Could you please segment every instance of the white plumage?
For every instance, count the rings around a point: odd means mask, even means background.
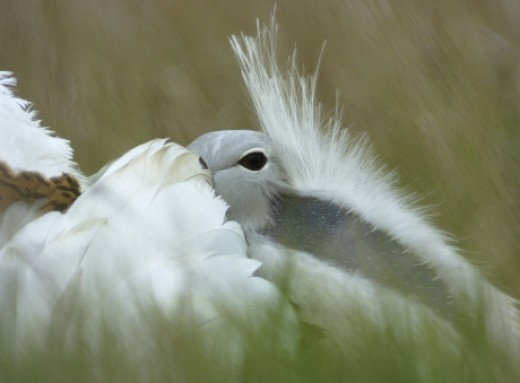
[[[72,150],[67,140],[57,137],[53,137],[48,129],[40,125],[40,121],[36,119],[36,115],[30,103],[14,96],[10,88],[15,85],[16,81],[9,72],[0,72],[0,120],[2,124],[0,131],[0,161],[8,161],[9,166],[16,170],[30,170],[38,172],[48,178],[59,175],[63,172],[69,173],[82,178],[72,158]]]
[[[105,168],[93,181],[65,213],[40,211],[42,203],[13,202],[0,213],[0,227],[3,237],[0,249],[0,340],[3,352],[14,359],[13,366],[32,352],[47,350],[50,341],[69,348],[84,347],[95,356],[104,346],[104,336],[110,333],[116,345],[125,350],[127,358],[138,360],[158,352],[157,335],[146,313],[153,312],[180,327],[187,326],[206,338],[208,351],[225,365],[242,362],[244,331],[252,335],[266,327],[283,302],[274,285],[252,275],[261,263],[246,257],[246,245],[241,228],[235,223],[225,221],[226,203],[214,195],[209,172],[194,154],[176,144],[161,140],[155,140],[135,148]],[[4,73],[2,77],[0,107],[2,116],[16,115],[18,119],[6,118],[0,122],[0,135],[17,144],[2,152],[2,162],[11,164],[11,158],[23,158],[23,150],[31,145],[33,136],[40,140],[38,148],[49,165],[18,160],[12,166],[19,171],[35,170],[48,177],[71,171],[81,177],[71,161],[71,151],[66,141],[49,136],[34,119],[34,113],[27,111],[27,104],[13,98],[9,88],[15,81]],[[60,144],[60,150],[45,152],[45,147]],[[287,324],[293,323],[291,313],[287,311]],[[247,330],[240,329],[248,323]]]

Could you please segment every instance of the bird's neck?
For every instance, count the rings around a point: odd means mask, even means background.
[[[398,290],[402,293],[413,296],[445,316],[450,316],[453,311],[452,299],[443,281],[436,277],[435,272],[427,265],[423,264],[417,256],[388,235],[352,212],[330,201],[312,196],[305,196],[287,193],[278,195],[272,205],[272,218],[269,225],[260,230],[260,234],[288,248],[308,253],[321,260],[345,271],[358,273],[380,284]]]

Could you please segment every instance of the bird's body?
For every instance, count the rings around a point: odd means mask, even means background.
[[[426,301],[437,311],[449,315],[453,301],[447,288],[431,269],[395,240],[343,206],[333,202],[333,194],[327,195],[327,186],[324,182],[318,190],[296,189],[287,182],[287,174],[276,147],[267,135],[252,131],[223,131],[206,134],[194,141],[189,148],[200,154],[214,173],[217,191],[231,206],[228,217],[241,223],[247,233],[264,237],[291,249],[311,254],[326,263],[349,272],[358,272],[385,285],[400,288],[404,294],[416,293],[416,298]],[[263,153],[266,157],[265,166],[255,171],[240,164],[243,158],[247,158],[252,153]]]

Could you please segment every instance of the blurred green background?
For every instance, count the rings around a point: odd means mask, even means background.
[[[344,111],[344,122],[354,133],[368,135],[382,160],[392,169],[398,169],[403,188],[420,196],[423,204],[432,207],[434,223],[451,234],[465,256],[473,260],[496,283],[514,296],[520,297],[520,4],[519,0],[327,0],[277,0],[277,16],[281,29],[280,57],[285,58],[296,45],[303,70],[310,72],[315,68],[322,46],[326,40],[318,92],[326,110],[334,109],[336,94]],[[0,25],[0,69],[13,71],[19,80],[18,95],[34,102],[44,124],[71,141],[82,171],[92,174],[107,161],[152,138],[168,136],[184,145],[205,131],[258,127],[227,38],[234,33],[254,34],[257,20],[267,21],[276,1],[130,0],[1,0]]]

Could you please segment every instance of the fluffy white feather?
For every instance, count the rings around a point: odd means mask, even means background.
[[[63,173],[71,174],[81,180],[83,178],[72,158],[73,152],[68,141],[54,136],[50,130],[42,126],[36,116],[31,103],[15,96],[10,88],[16,85],[16,80],[10,72],[0,71],[0,160],[10,165],[12,169],[38,172],[47,178],[59,176]]]

